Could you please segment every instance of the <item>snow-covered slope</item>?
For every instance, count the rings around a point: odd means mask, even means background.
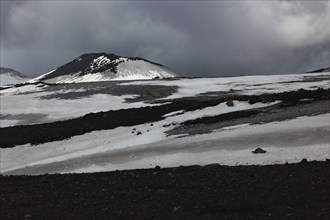
[[[206,94],[216,94],[227,93],[232,91],[236,94],[247,95],[255,95],[288,92],[301,89],[310,90],[315,90],[318,88],[328,89],[330,86],[330,73],[311,74],[307,73],[303,74],[279,75],[251,76],[212,78],[178,79],[176,80],[161,80],[139,81],[123,82],[117,81],[99,82],[79,84],[68,84],[52,86],[28,85],[17,88],[12,88],[0,91],[1,101],[0,127],[6,127],[14,125],[25,125],[52,122],[58,120],[65,120],[82,116],[89,113],[94,112],[134,108],[156,105],[152,103],[158,100],[165,102],[177,99],[202,96]],[[143,97],[147,99],[139,101],[138,97]],[[133,100],[137,98],[135,102],[128,102],[125,100]],[[171,87],[176,89],[171,93]],[[149,88],[155,88],[153,91]],[[163,90],[170,91],[167,93]],[[159,88],[167,88],[162,90]]]
[[[15,70],[8,68],[6,68],[0,67],[0,86],[11,85],[19,83],[21,83],[25,82],[29,80],[29,78],[23,74]]]
[[[322,160],[329,159],[330,112],[329,108],[330,72],[300,74],[188,79],[164,80],[148,80],[128,82],[115,81],[48,85],[42,84],[25,85],[1,90],[0,123],[0,173],[4,175],[10,174],[23,175],[53,173],[95,172],[128,169],[175,166],[217,163],[222,165],[275,164],[299,162],[303,159],[312,160]],[[267,152],[254,154],[256,148],[261,148]]]
[[[100,53],[93,53],[89,54],[85,54],[62,66],[31,81],[32,82],[36,82],[41,81],[49,83],[64,83],[87,82],[118,80],[154,79],[155,78],[168,78],[177,77],[178,75],[166,67],[160,64],[154,63],[144,59],[136,57],[123,57],[112,54]]]

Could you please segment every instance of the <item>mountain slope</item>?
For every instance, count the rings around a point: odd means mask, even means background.
[[[89,54],[85,54],[62,66],[31,81],[33,82],[38,81],[42,81],[50,83],[63,83],[86,82],[97,81],[120,80],[150,79],[159,78],[170,78],[179,76],[168,68],[160,64],[154,63],[138,57],[122,57],[114,54],[98,53],[91,53]]]
[[[327,68],[323,68],[315,70],[308,72],[306,73],[312,73],[325,72],[330,72],[330,67],[325,67]]]
[[[0,67],[0,86],[18,84],[16,83],[21,83],[25,82],[29,80],[29,78],[23,74],[13,69]]]

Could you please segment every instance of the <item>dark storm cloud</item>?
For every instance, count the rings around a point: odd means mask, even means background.
[[[266,1],[210,1],[206,2],[170,1],[153,2],[149,1],[139,2],[71,1],[1,1],[1,66],[11,67],[28,74],[36,76],[51,70],[75,58],[83,53],[104,51],[126,56],[139,56],[168,66],[182,75],[208,76],[227,75],[284,73],[298,72],[329,65],[329,5],[328,1],[306,2]]]

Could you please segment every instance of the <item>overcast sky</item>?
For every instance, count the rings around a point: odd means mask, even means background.
[[[302,72],[322,67],[329,66],[329,1],[205,1],[201,2],[193,1],[165,1],[157,2],[145,1],[137,2],[126,1],[122,2],[114,1],[7,1],[1,0],[1,38],[0,49],[1,66],[13,68],[30,76],[36,76],[56,68],[70,61],[84,53],[105,52],[126,56],[139,56],[167,66],[178,73],[185,76],[219,76],[251,74],[269,74]]]

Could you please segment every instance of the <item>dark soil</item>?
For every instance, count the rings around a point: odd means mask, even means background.
[[[97,130],[112,129],[121,126],[130,126],[162,120],[164,114],[180,110],[190,111],[216,105],[229,100],[247,101],[252,104],[259,102],[267,103],[279,100],[283,102],[281,105],[296,105],[300,99],[329,100],[330,94],[330,89],[319,89],[314,91],[300,90],[291,92],[287,92],[272,94],[266,94],[257,96],[235,95],[228,97],[223,97],[205,100],[197,97],[195,100],[190,99],[180,99],[174,100],[169,104],[158,106],[128,109],[113,110],[105,112],[91,113],[75,119],[50,123],[31,125],[22,125],[11,127],[0,128],[1,139],[0,140],[0,148],[6,148],[29,143],[33,144],[37,144],[66,139],[76,135],[81,135],[85,133]],[[186,122],[186,124],[192,123],[194,124],[199,123],[231,120],[234,118],[243,118],[258,114],[261,110],[250,110],[246,111],[234,112],[209,118],[198,119],[191,122]]]
[[[1,219],[160,219],[330,219],[330,162],[310,162],[304,161],[297,164],[258,166],[245,166],[231,167],[215,164],[202,167],[194,166],[162,169],[158,166],[154,169],[119,171],[100,173],[32,176],[0,176],[1,198]]]

